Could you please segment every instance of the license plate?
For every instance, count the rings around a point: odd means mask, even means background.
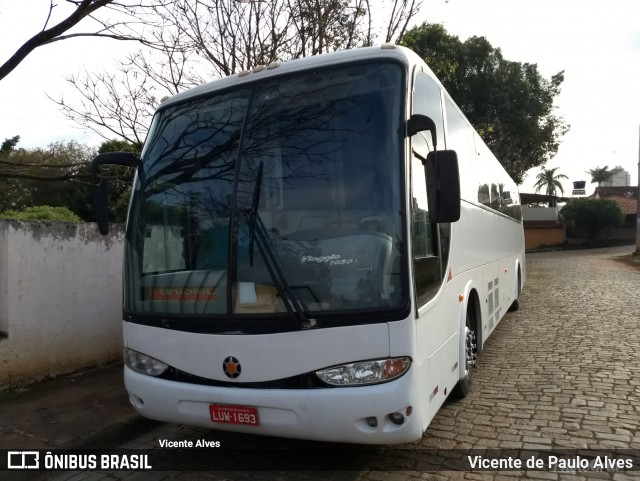
[[[217,423],[241,425],[254,426],[258,426],[259,422],[257,408],[248,406],[223,405],[217,404],[212,404],[209,406],[211,421]]]

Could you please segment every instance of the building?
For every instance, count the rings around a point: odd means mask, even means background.
[[[631,178],[630,173],[622,168],[621,166],[617,166],[613,169],[615,172],[610,178],[610,179],[601,183],[601,187],[626,187],[630,186]],[[636,190],[637,193],[637,187]]]
[[[559,213],[560,207],[557,206],[558,202],[567,202],[567,198],[540,194],[520,193],[525,241],[525,251],[549,248],[561,248],[565,241],[565,229],[563,224],[559,219]],[[550,204],[554,205],[551,208],[546,206]]]
[[[561,247],[567,243],[572,244],[580,244],[587,237],[584,232],[571,230],[567,233],[566,227],[560,215],[561,207],[557,207],[557,202],[578,201],[585,198],[608,199],[615,201],[625,216],[625,221],[622,226],[608,229],[602,232],[600,240],[615,241],[634,241],[636,237],[636,220],[638,205],[638,186],[632,186],[596,187],[594,194],[588,197],[584,196],[581,183],[574,182],[574,191],[571,198],[559,197],[538,194],[520,193],[525,237],[525,249],[528,251],[546,248]],[[546,207],[550,202],[555,207]]]
[[[602,186],[596,187],[595,191],[591,198],[602,199],[610,199],[616,203],[625,216],[625,221],[622,227],[616,228],[612,228],[608,234],[610,239],[631,240],[635,240],[636,236],[636,220],[638,208],[638,186]]]

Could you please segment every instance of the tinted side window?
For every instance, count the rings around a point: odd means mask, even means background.
[[[414,276],[414,283],[418,308],[426,304],[438,292],[442,279],[442,273],[438,226],[431,223],[428,215],[427,192],[424,162],[429,151],[433,150],[431,135],[427,132],[421,132],[412,137],[411,142],[412,153],[411,160],[412,190],[412,236]],[[413,103],[413,112],[429,116],[436,124],[438,148],[443,150],[445,140],[444,123],[441,100],[441,90],[435,81],[422,72],[417,72],[415,79],[415,89]]]
[[[426,74],[422,72],[418,72],[415,77],[413,111],[413,113],[427,115],[435,122],[437,131],[437,140],[439,149],[443,149],[445,140],[444,133],[444,123],[441,100],[441,90],[437,83]],[[428,136],[429,144],[431,144],[431,139],[429,134]]]

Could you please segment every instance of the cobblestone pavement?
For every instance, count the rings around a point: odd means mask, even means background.
[[[489,339],[479,360],[471,394],[462,401],[446,403],[437,415],[421,441],[403,451],[409,454],[385,471],[373,470],[365,464],[358,471],[328,472],[237,471],[128,473],[118,472],[82,474],[67,473],[55,475],[55,480],[108,479],[142,480],[181,479],[232,480],[310,480],[397,481],[437,479],[493,480],[498,481],[523,478],[557,480],[572,479],[640,479],[640,471],[615,472],[535,471],[423,472],[411,470],[411,463],[426,448],[448,449],[481,448],[542,450],[567,448],[594,449],[640,449],[640,271],[615,260],[615,256],[630,252],[632,247],[539,253],[527,255],[528,275],[520,310],[507,315]],[[159,448],[159,439],[186,440],[207,439],[225,442],[257,442],[255,437],[245,437],[189,427],[166,425],[127,444],[123,448]],[[262,442],[277,444],[291,441],[260,438]]]
[[[426,446],[524,448],[640,448],[640,271],[611,259],[631,249],[582,250],[531,254],[527,257],[528,277],[521,310],[507,315],[489,339],[479,360],[473,393],[460,403],[448,403],[435,418],[422,443]]]

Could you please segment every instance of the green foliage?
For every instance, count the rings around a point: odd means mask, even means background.
[[[47,205],[42,205],[38,206],[28,207],[20,211],[12,210],[7,210],[3,212],[0,212],[0,219],[26,220],[43,220],[69,222],[80,222],[81,220],[78,216],[65,207],[54,207]]]
[[[4,154],[8,154],[15,149],[15,148],[19,141],[20,137],[21,136],[15,136],[11,138],[6,138],[0,146],[0,157]]]
[[[94,202],[95,188],[92,181],[90,166],[96,150],[73,141],[52,143],[46,148],[24,149],[17,147],[19,136],[6,139],[0,146],[0,211],[22,211],[27,207],[43,205],[54,207],[65,207],[77,215],[82,221],[95,221]],[[104,173],[110,180],[111,219],[115,222],[124,222],[126,215],[126,207],[133,171],[121,166],[105,168]],[[121,151],[139,151],[137,146],[121,140],[111,140],[103,143],[100,147],[100,152]]]
[[[73,141],[52,143],[46,148],[25,149],[17,147],[18,136],[8,139],[2,144],[12,146],[0,154],[0,211],[7,210],[19,211],[29,206],[45,205],[68,208],[84,220],[89,221],[93,219],[91,175],[89,169],[90,161],[94,154],[94,150],[86,146]]]
[[[131,186],[134,170],[123,166],[105,166],[102,171],[101,175],[110,179],[109,192],[110,205],[109,212],[110,221],[117,223],[125,223],[127,215]],[[98,153],[117,152],[125,152],[140,153],[142,146],[131,143],[125,140],[113,139],[102,143],[98,149]]]
[[[136,153],[141,151],[142,146],[128,142],[128,141],[120,139],[114,139],[105,141],[99,146],[98,151],[99,154],[111,152],[131,152]]]
[[[553,100],[560,92],[560,86],[564,79],[563,72],[559,72],[548,80],[541,76],[536,65],[505,60],[500,49],[494,47],[483,37],[472,37],[463,42],[456,36],[449,35],[442,25],[425,23],[408,31],[403,37],[401,43],[415,51],[428,64],[485,142],[517,183],[521,183],[530,168],[542,165],[556,153],[562,136],[569,129],[561,118],[554,115]]]
[[[616,226],[621,225],[624,220],[624,215],[617,204],[613,201],[608,199],[576,199],[567,203],[560,212],[571,227],[578,227],[584,229],[590,242],[594,241],[603,229]]]
[[[116,223],[122,223],[126,222],[131,191],[130,188],[126,190],[122,191],[116,201],[110,205],[111,209],[111,213],[110,220]]]

